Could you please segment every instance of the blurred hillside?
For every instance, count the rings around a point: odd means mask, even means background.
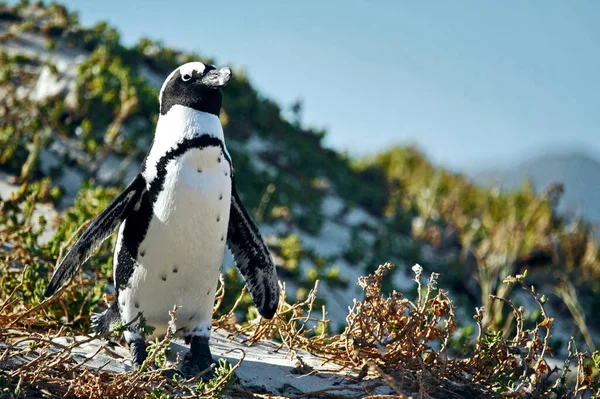
[[[243,71],[234,68],[232,81],[224,91],[224,104],[221,119],[237,177],[238,190],[248,209],[252,210],[276,258],[279,274],[296,300],[303,300],[316,280],[322,281],[318,297],[337,329],[342,328],[353,298],[363,295],[356,279],[387,261],[397,264],[390,279],[382,282],[385,290],[414,291],[410,266],[417,262],[427,270],[441,273],[439,284],[452,292],[466,338],[475,334],[471,316],[475,306],[485,306],[484,327],[510,329],[513,314],[489,295],[527,301],[502,283],[507,276],[527,270],[538,291],[545,292],[554,318],[561,320],[551,343],[559,353],[571,334],[592,348],[600,326],[600,319],[589,317],[600,309],[600,267],[595,236],[586,220],[566,218],[554,209],[562,193],[560,186],[544,187],[537,191],[527,184],[502,191],[477,186],[464,176],[433,166],[422,153],[411,147],[394,147],[381,154],[356,161],[323,146],[324,131],[308,129],[296,119],[283,117],[285,109],[257,92]],[[52,205],[59,213],[39,225],[56,233],[41,242],[27,242],[46,263],[34,263],[37,280],[22,301],[40,301],[53,264],[63,244],[86,220],[96,215],[133,177],[151,141],[158,110],[158,89],[167,75],[180,64],[193,60],[219,64],[205,57],[164,47],[161,43],[142,38],[133,48],[121,45],[118,31],[104,22],[88,28],[79,25],[77,15],[60,6],[19,5],[14,7],[0,6],[0,167],[7,177],[2,200],[8,200],[7,191],[16,192],[13,202],[28,200],[26,206]],[[110,293],[113,236],[83,268],[93,280],[93,296],[72,292],[73,307],[93,308],[106,288]],[[230,292],[239,292],[242,284],[228,258],[225,265]],[[5,207],[4,232],[21,220],[17,209]],[[244,299],[240,320],[255,318],[249,297]],[[540,313],[527,313],[528,321],[540,321]],[[56,308],[54,317],[66,317],[64,309]],[[76,322],[86,327],[90,320],[83,316]]]
[[[504,190],[516,189],[530,178],[535,190],[539,192],[552,183],[559,182],[565,185],[564,194],[558,207],[559,211],[574,217],[581,216],[595,224],[600,221],[600,186],[597,181],[600,174],[600,162],[589,154],[583,151],[561,153],[553,152],[538,156],[504,169],[500,169],[474,172],[472,176],[476,183],[489,186],[497,184]]]

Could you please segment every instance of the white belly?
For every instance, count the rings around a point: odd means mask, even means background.
[[[230,209],[231,187],[230,167],[219,148],[209,147],[201,150],[193,149],[167,165],[167,175],[164,187],[155,204],[154,211],[147,233],[138,250],[137,264],[130,281],[130,287],[119,291],[119,301],[123,310],[122,316],[124,322],[131,320],[141,311],[149,325],[155,328],[154,335],[165,334],[170,318],[168,312],[178,305],[176,326],[178,330],[191,327],[212,318],[215,291],[224,256]]]

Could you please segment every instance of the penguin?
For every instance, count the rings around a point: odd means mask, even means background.
[[[143,315],[146,325],[155,328],[146,338],[162,337],[170,328],[176,337],[183,337],[190,348],[180,365],[180,371],[186,376],[193,376],[208,368],[213,362],[209,344],[216,288],[226,249],[230,251],[261,316],[270,320],[276,312],[279,298],[278,278],[271,254],[253,219],[246,210],[236,190],[232,160],[227,150],[219,117],[222,104],[222,88],[228,85],[232,70],[198,62],[190,62],[177,67],[165,80],[159,92],[160,113],[152,143],[133,181],[92,222],[57,267],[45,292],[45,297],[52,297],[70,279],[101,243],[119,229],[114,252],[113,272],[116,300],[105,312],[91,316],[96,334],[108,333],[120,321],[129,327],[123,332],[136,369],[146,359],[146,345],[140,324],[136,319]],[[170,322],[169,311],[177,306],[175,325]]]

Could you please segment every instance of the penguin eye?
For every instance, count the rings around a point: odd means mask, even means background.
[[[182,80],[184,81],[188,81],[190,80],[192,76],[190,74],[186,73],[182,75]]]

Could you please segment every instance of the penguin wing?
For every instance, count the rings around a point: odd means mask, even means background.
[[[279,288],[276,270],[268,248],[263,239],[255,223],[245,209],[238,195],[232,178],[231,206],[227,240],[227,245],[233,256],[234,260],[248,287],[251,296],[261,316],[270,320],[275,314],[278,304],[279,296]]]
[[[66,280],[72,277],[83,263],[87,260],[103,241],[108,238],[128,215],[138,202],[146,187],[144,179],[139,173],[126,189],[108,205],[92,223],[88,227],[63,259],[55,271],[45,292],[45,297],[49,297],[53,296]]]

